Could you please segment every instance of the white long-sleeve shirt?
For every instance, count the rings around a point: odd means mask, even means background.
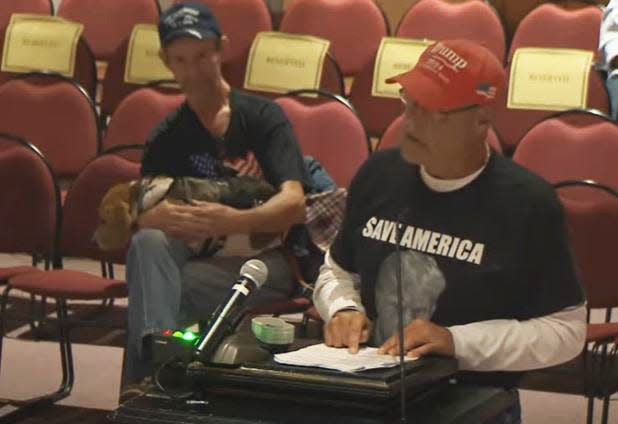
[[[455,355],[461,370],[484,371],[520,371],[548,367],[568,361],[578,355],[585,345],[586,333],[586,307],[582,303],[545,316],[522,321],[510,319],[489,320],[448,327],[452,335],[455,349]],[[335,262],[331,255],[327,251],[316,285],[313,297],[314,303],[321,316],[327,323],[337,311],[344,309],[355,309],[365,313],[360,294],[360,275],[348,272]],[[421,167],[421,176],[426,185],[434,191],[445,192],[459,189],[473,181],[483,171],[484,167],[466,177],[454,180],[442,180],[434,178]],[[612,0],[612,3],[618,4],[618,0]]]
[[[584,305],[578,305],[546,316],[522,321],[508,319],[483,321],[462,325],[448,327],[453,337],[456,358],[461,370],[488,371],[518,371],[548,367],[568,361],[580,353],[585,343],[586,331],[586,309]],[[315,289],[313,297],[314,303],[321,316],[327,323],[337,311],[344,309],[355,309],[365,313],[360,296],[360,279],[358,275],[349,273],[340,267],[327,252]]]
[[[610,72],[609,78],[618,73],[618,69],[612,70],[609,65],[612,60],[618,55],[618,0],[610,0],[605,9],[602,22],[600,29],[599,48],[603,62],[604,68]]]

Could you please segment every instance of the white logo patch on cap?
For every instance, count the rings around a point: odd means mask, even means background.
[[[461,70],[467,68],[468,62],[451,49],[442,45],[443,44],[438,44],[432,48],[432,53],[437,55],[436,59],[441,61],[447,67],[451,69],[455,72],[459,72]]]

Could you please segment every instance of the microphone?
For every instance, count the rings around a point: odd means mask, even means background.
[[[195,354],[204,360],[208,360],[216,350],[223,338],[231,333],[239,323],[243,313],[239,313],[239,310],[250,294],[255,290],[262,286],[267,279],[268,275],[268,268],[262,261],[255,259],[251,259],[243,264],[240,270],[240,277],[233,286],[230,294],[226,300],[222,303],[219,306],[211,316],[206,330],[204,334],[199,340],[195,349]]]
[[[406,405],[406,384],[405,377],[404,344],[403,299],[402,276],[402,264],[400,243],[402,238],[401,228],[404,214],[409,210],[406,208],[398,214],[395,228],[397,268],[396,269],[397,291],[397,309],[399,345],[399,358],[400,380],[400,424],[407,424]]]

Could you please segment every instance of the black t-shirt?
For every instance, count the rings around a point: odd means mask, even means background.
[[[292,180],[301,182],[306,191],[312,187],[304,165],[301,152],[288,120],[279,105],[267,99],[233,89],[230,93],[230,102],[231,114],[229,126],[223,137],[214,137],[202,124],[186,101],[153,130],[148,139],[142,161],[141,175],[162,174],[172,176],[186,176],[206,178],[220,178],[223,160],[247,159],[252,152],[260,167],[266,180],[274,186],[279,187],[283,181]]]
[[[551,186],[540,178],[500,155],[492,154],[486,167],[474,181],[455,191],[442,193],[430,190],[420,177],[419,168],[406,162],[396,148],[374,154],[363,166],[351,184],[344,223],[331,249],[332,258],[347,271],[360,274],[362,300],[369,317],[376,321],[375,343],[380,343],[396,332],[396,286],[398,263],[396,246],[399,239],[406,323],[416,317],[423,317],[444,326],[449,326],[493,319],[527,319],[546,315],[583,302],[584,297],[574,269],[562,208]]]

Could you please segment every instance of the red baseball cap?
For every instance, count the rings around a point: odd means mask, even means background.
[[[466,40],[457,39],[440,41],[428,46],[419,59],[415,67],[405,73],[387,79],[386,83],[399,83],[406,95],[430,111],[447,111],[471,105],[485,105],[495,101],[498,91],[504,88],[506,77],[502,65],[491,51],[477,43]]]

